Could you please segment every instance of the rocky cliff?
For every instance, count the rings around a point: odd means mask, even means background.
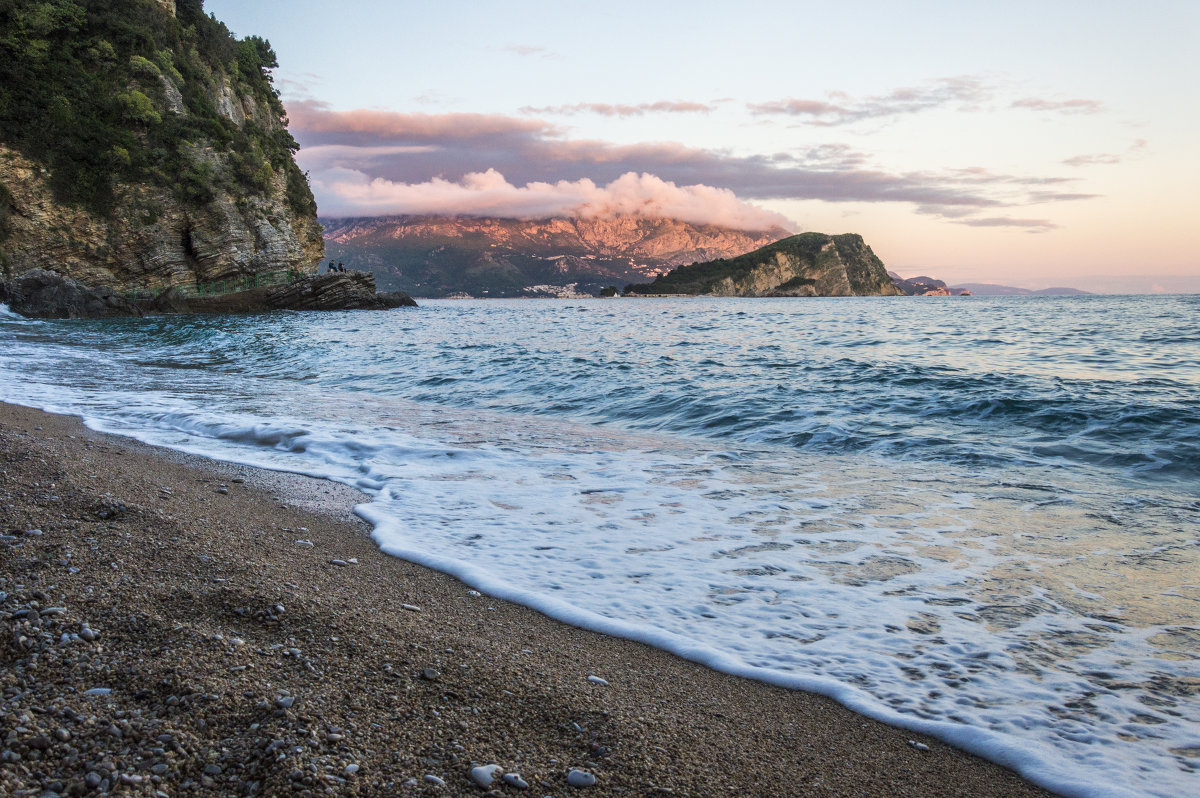
[[[522,296],[551,294],[568,286],[583,293],[597,293],[606,286],[646,281],[681,264],[698,260],[736,256],[786,235],[786,230],[748,231],[641,216],[526,220],[491,218],[406,216],[398,217],[323,220],[329,257],[374,273],[382,286],[402,289],[418,296],[442,296],[459,292],[479,296]]]
[[[670,294],[761,297],[844,296],[891,296],[900,294],[887,273],[882,262],[857,234],[847,234],[832,236],[819,233],[806,233],[786,238],[736,258],[694,263],[680,267],[648,284],[630,287],[633,294]]]
[[[135,289],[154,291],[276,272],[313,273],[325,252],[313,196],[292,157],[296,147],[269,75],[276,59],[268,43],[254,36],[238,41],[195,0],[126,0],[97,5],[61,0],[52,4],[15,0],[0,5],[0,246],[0,266],[6,279],[36,269],[51,270],[91,286],[126,292]]]

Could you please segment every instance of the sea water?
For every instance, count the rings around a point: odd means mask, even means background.
[[[360,508],[382,550],[456,575],[475,587],[582,626],[641,640],[722,670],[832,696],[866,715],[929,733],[1004,764],[1063,795],[1180,797],[1200,791],[1200,297],[1096,297],[1060,298],[498,301],[428,301],[416,310],[30,322],[0,309],[0,400],[83,416],[92,427],[215,458],[321,476],[358,486],[372,498]]]

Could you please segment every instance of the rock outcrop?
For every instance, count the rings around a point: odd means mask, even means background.
[[[0,303],[6,304],[14,312],[33,318],[100,318],[114,316],[142,315],[141,310],[126,298],[109,288],[92,288],[56,273],[43,270],[32,270],[17,278],[0,284]]]
[[[279,310],[379,310],[418,306],[405,292],[377,293],[373,275],[363,272],[351,272],[304,275],[288,282],[208,296],[193,296],[174,288],[152,296],[135,300],[107,288],[91,288],[54,272],[32,270],[12,280],[0,283],[0,302],[7,304],[11,311],[33,318],[101,318],[115,316],[135,316],[158,313],[246,313]]]
[[[787,230],[750,231],[636,215],[614,217],[521,219],[415,216],[323,220],[329,256],[374,273],[382,286],[400,288],[420,296],[472,295],[477,296],[510,296],[595,294],[607,286],[647,281],[683,263],[742,254],[787,235]]]
[[[736,258],[710,261],[682,266],[648,284],[631,286],[630,293],[648,295],[692,295],[762,297],[866,296],[892,296],[901,294],[887,273],[882,262],[857,234],[847,234],[832,236],[819,233],[805,233],[786,238]]]

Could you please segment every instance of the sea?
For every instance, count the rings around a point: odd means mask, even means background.
[[[383,551],[454,575],[473,587],[580,626],[645,642],[722,671],[827,695],[864,715],[936,737],[1015,769],[1035,783],[1067,796],[1200,796],[1200,296],[1139,296],[771,299],[439,300],[396,311],[32,321],[0,309],[0,400],[82,417],[90,427],[214,459],[318,476],[358,487],[367,495],[359,509]]]

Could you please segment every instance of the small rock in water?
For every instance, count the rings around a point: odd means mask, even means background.
[[[469,775],[471,781],[480,787],[486,789],[490,787],[496,778],[496,774],[502,770],[501,766],[494,764],[489,764],[472,768]]]
[[[592,675],[588,675],[587,680],[592,683],[603,686],[607,686],[609,683],[608,681],[598,676]]]
[[[440,786],[445,786],[445,781],[435,775],[429,774],[424,775],[424,781],[428,783]]]
[[[517,773],[508,773],[503,776],[503,781],[509,785],[521,789],[527,789],[530,785]]]
[[[596,781],[595,775],[587,771],[575,769],[571,769],[567,776],[568,785],[575,787],[589,787],[595,785]]]

